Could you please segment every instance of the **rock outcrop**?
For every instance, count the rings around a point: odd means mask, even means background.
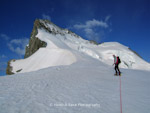
[[[11,62],[16,60],[10,60],[9,62],[8,60],[6,72],[7,75],[11,75],[15,73],[12,72],[12,69]]]
[[[24,58],[26,58],[30,56],[34,53],[40,48],[42,47],[46,47],[47,44],[44,42],[38,39],[36,36],[38,33],[38,29],[46,26],[42,25],[43,24],[39,21],[41,20],[36,19],[38,20],[35,20],[33,29],[31,35],[29,43],[30,44],[26,46],[25,54]]]

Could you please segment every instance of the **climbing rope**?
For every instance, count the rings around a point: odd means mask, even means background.
[[[122,113],[122,101],[121,88],[121,76],[119,77],[120,79],[120,112]]]

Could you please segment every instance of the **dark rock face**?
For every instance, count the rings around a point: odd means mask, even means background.
[[[13,61],[16,61],[14,60],[10,60],[9,62],[8,60],[6,72],[7,75],[11,75],[15,73],[12,72],[12,66],[9,64]]]
[[[97,45],[99,44],[94,40],[90,40],[90,43]]]
[[[43,41],[39,40],[36,36],[38,33],[38,29],[44,27],[45,27],[41,22],[40,24],[40,20],[35,20],[33,29],[31,35],[30,42],[29,40],[29,44],[30,45],[26,46],[25,54],[24,58],[26,58],[30,56],[34,53],[40,48],[42,47],[46,47],[47,44]]]

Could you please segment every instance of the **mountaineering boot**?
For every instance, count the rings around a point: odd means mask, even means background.
[[[117,76],[117,73],[113,74],[116,76]]]
[[[121,72],[119,72],[119,76],[121,76]]]

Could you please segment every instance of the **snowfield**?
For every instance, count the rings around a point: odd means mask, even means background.
[[[51,67],[28,73],[16,74],[16,75],[0,77],[0,113],[120,113],[120,95],[119,76],[113,76],[114,72],[113,67],[106,65],[101,62],[96,62],[98,61],[87,56],[86,60],[77,62],[69,66],[61,66]],[[150,92],[149,88],[150,84],[150,72],[148,71],[131,70],[127,69],[121,69],[122,73],[121,80],[122,78],[122,99],[123,113],[148,113],[150,110]]]

